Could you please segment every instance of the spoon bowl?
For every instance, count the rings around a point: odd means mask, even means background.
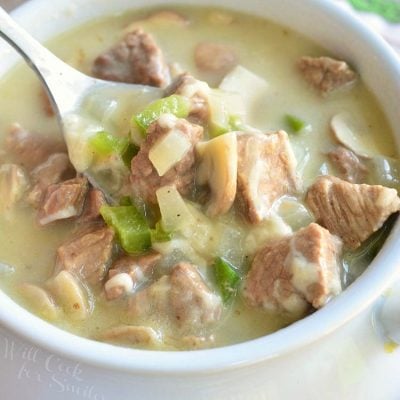
[[[151,101],[161,97],[163,93],[162,89],[144,85],[105,81],[91,77],[80,72],[62,61],[37,41],[14,21],[4,9],[0,7],[0,36],[19,52],[30,68],[34,71],[41,81],[48,95],[50,101],[55,112],[69,152],[71,161],[77,171],[85,174],[92,185],[102,190],[109,202],[116,203],[112,188],[107,187],[104,181],[99,181],[87,165],[79,165],[78,160],[71,156],[71,141],[67,139],[72,133],[79,134],[77,129],[84,131],[88,127],[84,125],[87,118],[82,118],[82,111],[88,104],[93,103],[99,110],[91,110],[91,123],[101,120],[101,106],[102,102],[117,104],[121,102],[125,104],[147,104]]]

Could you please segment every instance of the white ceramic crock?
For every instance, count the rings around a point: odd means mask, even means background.
[[[184,398],[190,394],[191,399],[202,398],[221,398],[229,392],[229,398],[239,398],[254,391],[266,379],[265,375],[270,358],[290,356],[290,352],[305,346],[311,347],[313,342],[327,335],[356,316],[372,302],[400,274],[400,224],[397,223],[384,247],[365,273],[341,295],[318,312],[274,334],[248,342],[222,348],[192,352],[161,352],[127,349],[84,339],[61,330],[41,320],[20,307],[0,291],[0,319],[1,323],[29,341],[69,358],[110,370],[120,370],[131,374],[133,387],[143,390],[147,388],[152,395],[145,398]],[[400,63],[396,55],[382,39],[329,0],[175,0],[176,3],[223,6],[264,17],[302,33],[327,48],[333,53],[351,62],[360,73],[364,81],[377,96],[397,136],[395,141],[400,142]],[[32,0],[13,13],[14,18],[37,38],[42,41],[93,18],[106,14],[119,13],[131,8],[170,3],[162,0]],[[0,47],[0,75],[7,71],[17,60],[13,51],[1,42]],[[203,390],[206,384],[213,384],[213,393]],[[265,398],[265,393],[258,391],[260,398]],[[256,399],[256,395],[245,398]]]

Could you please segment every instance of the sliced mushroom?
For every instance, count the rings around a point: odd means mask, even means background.
[[[40,287],[33,284],[23,283],[19,288],[21,294],[26,301],[28,305],[34,309],[39,315],[48,320],[53,320],[57,319],[60,314],[60,310],[55,303],[53,299],[47,291]]]
[[[368,158],[368,159],[374,156],[374,152],[370,149],[365,140],[365,138],[358,130],[352,129],[350,121],[351,121],[351,117],[348,113],[344,112],[336,115],[331,119],[330,125],[333,132],[337,141],[360,157]]]
[[[155,143],[150,149],[148,155],[149,160],[150,160],[160,177],[164,176],[173,166],[182,160],[193,147],[193,145],[185,133],[177,129],[171,129],[168,133]],[[164,114],[159,118],[160,123],[174,115],[168,114]],[[173,118],[174,123],[177,118]]]
[[[73,274],[65,270],[63,270],[53,278],[47,282],[47,286],[63,309],[66,314],[75,320],[83,320],[87,318],[89,314],[89,306],[87,297],[78,280]]]
[[[145,345],[147,346],[160,344],[161,339],[160,334],[151,327],[143,326],[122,325],[120,326],[112,327],[104,332],[101,336],[102,339],[114,342],[124,343],[136,345]]]
[[[237,186],[237,166],[238,162],[237,147],[237,139],[235,131],[217,137],[207,142],[199,143],[196,148],[200,159],[200,163],[197,173],[197,182],[201,185],[208,185],[211,192],[211,196],[206,213],[210,216],[214,216],[226,213],[231,207],[235,199]]]

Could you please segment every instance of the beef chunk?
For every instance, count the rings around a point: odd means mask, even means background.
[[[9,212],[13,207],[23,196],[26,191],[29,187],[29,180],[23,168],[15,164],[4,164],[0,166],[0,212]]]
[[[341,292],[340,269],[338,261],[342,246],[341,240],[319,225],[312,222],[310,225],[296,232],[291,240],[291,250],[288,262],[292,276],[291,282],[295,289],[301,293],[310,304],[315,308],[321,308],[333,296],[335,296]]]
[[[171,283],[170,298],[170,303],[174,311],[174,316],[179,326],[183,326],[187,324],[191,326],[199,326],[211,324],[220,318],[221,314],[221,303],[220,298],[211,292],[198,272],[196,267],[188,263],[181,262],[174,267],[170,279]]]
[[[268,216],[268,214],[275,200],[279,199],[283,195],[294,193],[299,189],[300,184],[295,171],[296,165],[296,161],[289,142],[286,132],[282,131],[266,135],[245,133],[238,134],[238,163],[237,202],[243,214],[250,223],[258,223]]]
[[[107,329],[101,336],[102,341],[103,340],[120,343],[124,343],[134,345],[145,345],[147,346],[152,345],[156,345],[160,343],[160,335],[153,328],[145,326],[121,325]]]
[[[78,232],[74,238],[60,246],[57,251],[56,272],[63,270],[69,271],[79,275],[84,280],[91,284],[97,284],[103,280],[107,272],[110,265],[113,251],[114,237],[114,231],[110,228],[96,224],[88,227]]]
[[[67,151],[65,144],[62,139],[46,137],[26,130],[18,124],[13,124],[7,137],[5,143],[6,149],[13,157],[16,163],[20,164],[26,168],[31,169],[46,161],[51,154],[56,153],[66,153]]]
[[[50,185],[47,189],[44,197],[39,209],[38,216],[38,221],[40,225],[45,225],[55,221],[79,216],[82,213],[86,196],[88,189],[88,182],[86,178],[79,177],[56,184]]]
[[[346,181],[353,183],[359,183],[363,181],[366,177],[368,171],[366,167],[354,152],[342,146],[337,146],[335,149],[328,153],[329,158]]]
[[[192,124],[184,119],[178,119],[169,114],[164,114],[148,128],[146,139],[142,145],[138,154],[132,159],[131,168],[131,180],[134,192],[145,201],[155,204],[157,203],[156,195],[156,191],[160,188],[167,185],[175,185],[181,195],[186,195],[192,191],[195,173],[195,145],[203,137],[203,127]],[[168,170],[164,175],[160,177],[149,158],[149,152],[153,145],[164,137],[173,130],[183,135],[191,142],[192,146],[186,153],[183,158]]]
[[[208,96],[210,89],[207,83],[196,79],[188,73],[183,73],[178,76],[166,90],[166,96],[176,94],[184,96],[190,99],[190,106],[189,119],[194,122],[200,123],[204,123],[208,118],[209,113]]]
[[[319,225],[313,223],[301,229],[292,236],[268,244],[256,254],[245,282],[244,295],[251,306],[260,306],[273,311],[285,311],[296,314],[304,314],[311,305],[315,308],[320,308],[333,296],[337,295],[341,290],[338,261],[337,261],[341,246],[341,241]]]
[[[335,90],[350,84],[356,80],[357,75],[349,66],[346,62],[337,60],[327,57],[321,57],[317,58],[309,57],[302,57],[298,63],[298,67],[305,79],[310,84],[323,95],[326,95]]]
[[[105,295],[108,300],[112,300],[120,297],[129,292],[135,290],[149,278],[153,271],[154,265],[160,260],[161,255],[157,253],[151,253],[140,257],[124,256],[115,261],[109,271],[108,277],[110,277],[105,284]]]
[[[94,62],[92,72],[98,78],[113,81],[141,84],[159,87],[164,87],[170,82],[169,71],[161,51],[151,36],[139,28],[127,33],[122,40],[104,53],[98,56]]]
[[[220,297],[214,294],[207,286],[194,265],[185,262],[181,262],[172,269],[171,275],[161,277],[158,281],[147,288],[141,291],[130,300],[130,312],[137,316],[142,317],[155,312],[161,315],[168,315],[172,322],[184,331],[196,331],[218,321],[221,316],[222,310],[222,306]]]
[[[309,188],[306,199],[307,204],[318,222],[332,233],[340,237],[348,248],[355,249],[374,232],[378,230],[392,213],[397,212],[400,208],[400,200],[395,189],[387,188],[379,185],[353,184],[331,176],[318,177],[314,184]]]
[[[234,51],[231,47],[223,44],[204,42],[200,43],[196,46],[194,56],[196,65],[198,69],[209,72],[226,73],[236,65],[238,61],[238,57]]]
[[[73,178],[75,172],[66,153],[54,153],[45,162],[37,166],[31,173],[31,180],[33,187],[29,193],[27,199],[32,206],[36,208],[38,207],[49,185],[58,183],[65,179]]]
[[[85,202],[83,211],[79,219],[79,222],[84,223],[91,222],[97,220],[100,216],[100,210],[101,206],[107,204],[104,195],[100,189],[90,188],[86,197],[86,201]]]

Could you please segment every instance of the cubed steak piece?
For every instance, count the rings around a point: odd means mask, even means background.
[[[222,310],[221,298],[211,291],[206,284],[195,266],[188,263],[181,262],[174,267],[170,277],[171,288],[170,293],[170,303],[173,310],[173,315],[178,325],[183,326],[187,325],[192,326],[202,326],[212,324],[220,318]]]
[[[113,263],[109,271],[107,280],[104,287],[106,298],[109,300],[113,300],[137,289],[142,284],[147,281],[152,274],[155,264],[161,259],[161,255],[158,253],[150,253],[145,255],[137,257],[131,256],[122,256]]]
[[[235,52],[232,47],[224,44],[208,42],[202,42],[197,45],[195,49],[194,55],[195,63],[198,69],[204,71],[209,72],[220,73],[222,74],[227,72],[235,66],[238,62],[238,58]]]
[[[400,200],[395,189],[387,188],[379,185],[353,184],[331,176],[319,177],[309,189],[306,197],[306,201],[310,209],[313,213],[318,223],[325,227],[332,233],[340,237],[348,248],[355,249],[373,233],[379,229],[390,215],[400,210]]]
[[[81,277],[84,281],[94,285],[103,281],[106,275],[112,259],[114,240],[114,231],[110,228],[98,224],[94,224],[80,231],[69,241],[61,245],[57,250],[56,269],[56,273],[62,270],[66,270],[76,274]]]
[[[321,308],[328,300],[341,292],[340,273],[338,260],[341,250],[341,243],[340,239],[332,235],[325,229],[317,224],[313,223],[297,231],[293,236],[269,243],[256,254],[245,282],[243,293],[245,298],[251,306],[259,306],[272,311],[283,311],[297,315],[303,315],[310,307]]]
[[[354,183],[360,183],[365,180],[368,172],[367,168],[361,160],[357,156],[354,152],[342,146],[337,146],[336,148],[328,153],[330,160],[334,165],[343,178],[349,182]]]
[[[62,220],[77,217],[82,214],[86,196],[89,186],[87,179],[82,176],[59,183],[48,186],[38,212],[38,221],[40,225],[45,225],[58,220]]]
[[[210,91],[210,88],[206,82],[198,80],[186,72],[177,77],[166,90],[166,96],[176,94],[190,98],[190,106],[189,117],[193,122],[202,123],[207,120],[209,113],[208,95]]]
[[[98,78],[106,80],[147,85],[158,87],[164,87],[169,84],[170,79],[168,67],[165,62],[163,54],[151,35],[148,34],[139,28],[127,33],[123,39],[108,50],[96,58],[92,70],[93,74]]]
[[[60,183],[62,180],[73,178],[75,172],[66,153],[56,153],[49,156],[49,158],[43,163],[34,168],[30,175],[33,186],[29,193],[28,192],[27,200],[29,204],[36,208],[38,207],[49,185]]]
[[[296,174],[296,161],[286,132],[282,131],[269,134],[243,133],[239,133],[237,137],[238,155],[238,159],[237,202],[242,213],[250,223],[257,224],[267,217],[272,206],[275,201],[284,195],[292,194],[298,191],[300,187],[300,181]]]
[[[351,84],[357,79],[357,75],[349,66],[346,62],[337,60],[327,57],[320,57],[316,58],[304,56],[300,58],[297,65],[305,80],[323,95],[327,95],[333,91]]]
[[[171,114],[163,114],[160,118],[149,126],[146,138],[142,144],[139,153],[132,159],[131,166],[131,182],[134,193],[145,201],[155,204],[157,203],[156,190],[164,186],[174,185],[182,196],[189,194],[193,187],[195,174],[195,146],[203,135],[203,127],[191,123],[184,119],[179,119]],[[149,157],[149,154],[154,146],[158,145],[170,135],[173,135],[188,143],[188,147],[180,159],[176,162],[161,176],[160,176]]]
[[[164,316],[168,316],[173,323],[185,332],[196,332],[200,329],[215,323],[220,319],[222,311],[222,303],[220,297],[211,291],[206,284],[195,266],[188,263],[182,262],[174,266],[170,275],[165,275],[156,282],[138,293],[130,301],[130,312],[137,317],[145,317],[155,313]]]
[[[67,151],[66,146],[62,138],[48,137],[49,136],[40,135],[25,129],[16,123],[11,126],[10,131],[5,141],[6,150],[11,154],[15,162],[29,169],[29,170],[46,161],[51,154],[58,153],[66,153]]]
[[[101,190],[91,187],[88,192],[86,198],[82,214],[80,215],[79,220],[80,223],[84,223],[96,221],[100,216],[100,210],[101,206],[107,204],[105,197]]]

